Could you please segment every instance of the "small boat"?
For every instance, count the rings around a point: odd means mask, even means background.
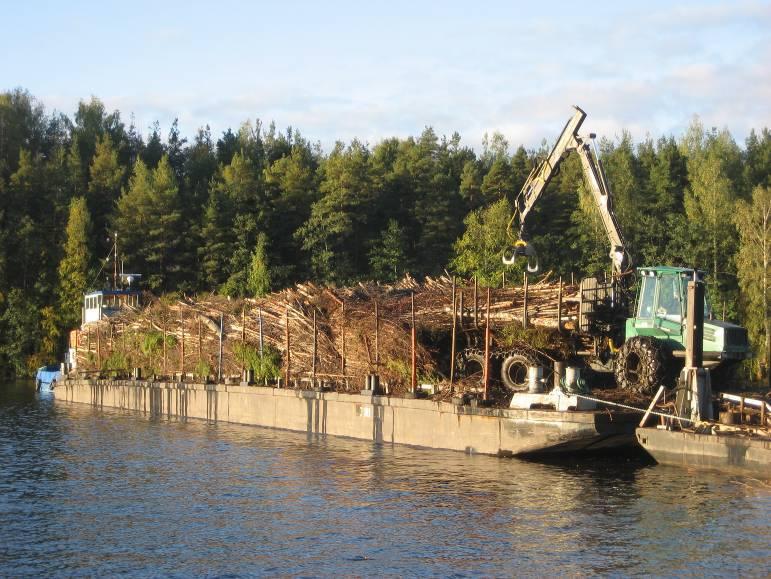
[[[49,392],[53,391],[57,384],[62,378],[61,365],[49,365],[47,366],[42,366],[37,369],[35,380],[36,386],[36,390],[40,392]]]

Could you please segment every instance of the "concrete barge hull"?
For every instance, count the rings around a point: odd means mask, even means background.
[[[750,473],[771,479],[771,439],[749,438],[727,434],[723,435],[701,434],[684,431],[670,431],[651,428],[639,428],[636,432],[638,443],[658,462],[664,464],[716,469],[740,473]]]
[[[634,445],[634,429],[638,416],[632,413],[609,413],[605,411],[565,411],[474,408],[436,401],[236,385],[211,385],[171,382],[145,382],[129,380],[65,380],[55,391],[56,398],[64,401],[140,412],[151,416],[202,419],[298,431],[316,435],[333,435],[386,443],[504,456],[569,452]]]

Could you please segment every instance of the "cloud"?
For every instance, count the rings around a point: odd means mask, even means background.
[[[280,49],[269,57],[269,67],[253,63],[248,57],[217,60],[219,69],[199,74],[190,83],[161,69],[155,82],[127,93],[121,84],[90,85],[109,109],[120,109],[126,122],[133,111],[138,128],[144,132],[158,119],[165,131],[176,116],[183,134],[191,139],[198,127],[210,124],[215,137],[249,119],[274,120],[280,129],[292,125],[307,138],[329,148],[339,139],[349,141],[355,137],[373,144],[387,137],[417,135],[429,124],[441,135],[459,131],[465,143],[480,148],[484,133],[502,132],[512,146],[538,147],[543,139],[553,140],[571,113],[571,104],[578,104],[587,111],[586,129],[613,139],[627,128],[635,139],[682,132],[697,113],[707,126],[728,127],[740,143],[752,128],[761,128],[771,120],[771,42],[771,3],[747,1],[741,2],[674,4],[654,3],[644,8],[613,3],[601,19],[576,7],[564,18],[552,18],[530,12],[517,19],[469,19],[468,26],[458,25],[451,36],[431,35],[430,40],[399,37],[400,44],[376,47],[354,46],[319,57],[311,46],[284,55]],[[44,104],[72,114],[79,98],[52,91],[38,95]],[[178,41],[179,28],[159,26],[147,33],[151,42]]]

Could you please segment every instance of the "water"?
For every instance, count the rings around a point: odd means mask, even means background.
[[[163,576],[326,575],[671,575],[728,575],[767,576],[771,562],[771,489],[770,482],[654,465],[640,457],[576,459],[546,464],[388,446],[335,438],[321,440],[296,433],[233,425],[151,420],[140,415],[65,403],[35,392],[31,385],[0,386],[0,576],[142,575]]]

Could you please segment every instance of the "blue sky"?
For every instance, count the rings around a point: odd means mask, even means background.
[[[538,146],[543,138],[553,139],[571,113],[570,105],[578,104],[589,113],[585,128],[612,139],[627,128],[636,139],[664,134],[680,135],[696,113],[707,127],[727,127],[741,145],[749,130],[771,125],[771,1],[699,2],[489,2],[475,1],[243,2],[221,1],[48,2],[0,0],[3,32],[0,36],[0,90],[23,86],[50,109],[73,115],[78,100],[98,96],[109,110],[118,109],[127,123],[132,112],[142,133],[157,119],[165,132],[176,116],[184,135],[192,138],[197,128],[209,123],[215,135],[248,119],[274,120],[279,128],[291,125],[327,148],[337,139],[359,138],[373,144],[386,137],[416,135],[429,124],[441,135],[459,131],[464,142],[478,148],[485,132],[501,131],[512,145]]]

